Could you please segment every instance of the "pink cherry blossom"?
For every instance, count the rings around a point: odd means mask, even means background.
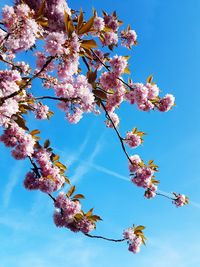
[[[112,71],[114,72],[116,76],[120,76],[124,71],[128,64],[126,59],[124,57],[115,55],[113,58],[113,59],[110,60],[110,66],[112,67]]]
[[[128,30],[126,31],[122,31],[121,34],[121,45],[126,47],[130,49],[131,47],[131,46],[135,45],[137,39],[137,35],[135,31],[133,30]]]
[[[167,94],[165,97],[160,100],[158,107],[159,110],[163,112],[169,111],[171,109],[175,102],[175,97],[172,95],[171,94]]]
[[[134,155],[129,157],[132,163],[132,165],[129,161],[129,169],[131,173],[132,173],[136,172],[141,168],[139,164],[142,162],[141,157],[140,159],[139,155]]]
[[[150,184],[146,191],[145,192],[144,196],[146,197],[144,198],[151,199],[149,198],[154,198],[156,196],[157,186],[153,184]]]
[[[95,17],[94,19],[93,26],[94,30],[98,32],[102,31],[103,30],[105,26],[104,19],[100,17]]]
[[[173,204],[177,205],[175,206],[177,207],[181,207],[187,204],[188,204],[188,198],[183,194],[179,194],[177,195],[176,193],[175,197],[176,197],[174,201],[173,199]]]
[[[125,143],[127,143],[131,148],[135,148],[139,146],[139,144],[140,146],[142,142],[142,138],[136,133],[131,132],[127,132],[125,139]]]

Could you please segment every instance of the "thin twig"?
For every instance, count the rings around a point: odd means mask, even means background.
[[[110,71],[110,67],[105,64],[99,57],[91,48],[90,50],[93,54],[99,61],[107,70],[109,73]],[[129,84],[124,81],[122,81],[124,80],[119,77],[117,77],[117,79],[127,86],[129,88],[132,90],[133,89]]]
[[[39,178],[41,177],[41,176],[39,172],[39,169],[36,164],[31,157],[28,157],[33,167],[33,171],[34,171],[38,179]],[[48,194],[51,199],[55,202],[57,200],[50,194]]]
[[[157,195],[167,198],[171,200],[176,200],[176,198],[173,198],[161,193],[156,192],[156,196]]]
[[[124,145],[123,139],[120,134],[114,123],[109,114],[102,100],[99,98],[99,100],[105,112],[106,116],[110,121],[118,137],[121,144],[122,149],[124,152],[127,158],[132,165],[132,162],[128,154]]]
[[[126,240],[124,239],[115,239],[103,237],[104,236],[93,235],[85,233],[86,236],[92,238],[102,239],[107,241],[116,242],[122,242]]]
[[[49,58],[43,66],[40,71],[39,71],[34,75],[30,78],[28,79],[27,80],[23,86],[17,91],[16,91],[9,95],[4,97],[0,98],[0,101],[1,105],[3,105],[1,104],[5,102],[4,101],[15,96],[16,96],[24,90],[22,89],[25,89],[27,85],[41,74],[44,70],[51,62],[54,58],[52,55],[50,58],[49,56]]]

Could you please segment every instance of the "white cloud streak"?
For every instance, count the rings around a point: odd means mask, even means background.
[[[80,163],[77,168],[76,168],[72,177],[71,178],[71,182],[74,183],[75,183],[82,179],[83,176],[89,172],[91,166],[89,165],[93,164],[93,162],[101,150],[103,146],[103,144],[104,134],[104,132],[98,140],[91,154],[87,159],[88,160],[82,161],[78,160],[78,158],[76,158]]]
[[[10,200],[14,189],[18,181],[22,177],[20,177],[22,173],[24,162],[22,161],[18,162],[17,162],[11,170],[8,180],[8,182],[5,187],[3,194],[3,207],[6,208],[9,206]]]

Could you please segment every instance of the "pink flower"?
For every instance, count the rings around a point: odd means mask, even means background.
[[[53,56],[58,55],[62,55],[66,51],[63,45],[65,42],[65,37],[63,33],[56,32],[52,32],[54,33],[51,33],[47,36],[45,48],[48,53]]]
[[[54,222],[57,227],[64,227],[66,222],[65,219],[65,218],[61,213],[60,211],[56,209],[53,216]]]
[[[161,112],[165,112],[170,110],[174,104],[175,102],[175,97],[173,95],[169,94],[168,94],[163,98],[161,99],[159,103],[158,108]]]
[[[104,54],[101,50],[94,50],[95,55],[93,59],[89,61],[89,65],[95,69],[100,70],[103,68],[103,64],[101,63],[105,63],[105,59]]]
[[[144,86],[146,86],[148,90],[148,99],[154,99],[159,95],[159,91],[160,91],[157,85],[155,84],[148,83]]]
[[[37,38],[42,35],[42,29],[37,23],[34,18],[30,17],[33,16],[34,12],[30,13],[30,9],[27,4],[16,5],[15,10],[13,7],[5,6],[3,9],[3,22],[7,29],[10,34],[5,43],[5,46],[12,51],[18,52],[19,51],[23,50],[27,50],[32,47],[35,43]]]
[[[107,27],[111,29],[115,32],[117,31],[119,27],[117,18],[115,17],[117,16],[109,15],[104,15],[104,20],[106,27]]]
[[[154,171],[148,167],[144,167],[140,169],[136,172],[136,173],[134,178],[132,178],[132,182],[138,186],[140,187],[147,188],[150,186],[151,179],[154,173]]]
[[[142,243],[142,241],[141,237],[136,237],[133,241],[129,243],[128,251],[129,250],[131,252],[136,253],[140,252],[140,247]]]
[[[135,148],[139,146],[142,142],[142,138],[136,133],[135,135],[133,132],[127,132],[125,139],[125,143],[127,143],[131,148]]]
[[[39,188],[39,182],[34,172],[28,172],[26,175],[24,182],[24,185],[26,189],[30,190],[34,190]]]
[[[136,236],[134,232],[134,229],[133,228],[129,228],[125,230],[124,229],[123,235],[125,239],[132,241],[134,240]]]
[[[147,100],[148,95],[148,91],[147,87],[146,87],[141,83],[138,83],[134,84],[134,93],[135,97],[134,97],[136,102],[137,102],[138,105],[142,103],[142,102]]]
[[[117,45],[118,41],[118,35],[116,33],[112,32],[105,32],[104,35],[103,39],[101,39],[101,41],[104,46]]]
[[[116,56],[118,55],[114,56],[114,58],[110,60],[110,66],[112,67],[113,71],[114,72],[116,76],[120,76],[124,71],[128,64],[126,59],[124,57],[120,56]]]
[[[126,31],[122,31],[121,34],[121,45],[130,49],[131,47],[132,46],[136,44],[137,36],[136,32],[133,30],[128,30]]]
[[[154,198],[156,196],[157,186],[153,184],[150,184],[146,191],[145,192],[144,196],[146,197],[144,198],[151,199],[149,198]]]
[[[141,167],[140,168],[139,163],[143,162],[142,161],[140,157],[138,156],[140,155],[132,155],[134,156],[130,156],[130,161],[131,159],[132,165],[129,161],[129,169],[131,173],[137,172]]]
[[[99,80],[100,83],[104,90],[116,89],[115,90],[121,89],[122,85],[122,83],[118,78],[114,72],[103,72],[100,77]]]
[[[49,108],[47,105],[44,105],[40,103],[39,102],[36,106],[35,115],[36,113],[36,118],[40,120],[46,119],[48,118]]]
[[[93,26],[94,30],[98,32],[102,31],[103,30],[105,26],[104,19],[100,17],[95,17],[94,19]]]
[[[115,127],[118,127],[119,123],[119,118],[117,114],[112,112],[110,114],[109,112],[110,119],[111,117],[112,123],[108,118],[105,123],[106,123],[106,126],[110,128],[114,128],[113,125],[114,123]]]
[[[80,231],[84,233],[85,234],[86,234],[95,229],[95,224],[89,220],[88,220],[85,216],[82,220],[77,223],[77,228],[81,230]]]
[[[176,207],[181,207],[187,204],[188,204],[188,199],[185,195],[181,194],[178,194],[178,195],[174,193],[174,194],[176,198],[172,203],[176,205]]]

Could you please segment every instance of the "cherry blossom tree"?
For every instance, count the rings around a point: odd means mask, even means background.
[[[0,124],[3,130],[0,137],[0,141],[11,150],[12,156],[17,160],[29,160],[30,168],[24,180],[24,187],[29,190],[39,190],[46,194],[53,202],[55,209],[53,216],[55,225],[59,227],[64,227],[74,232],[80,232],[91,238],[99,238],[114,242],[120,242],[127,241],[129,251],[136,253],[140,251],[140,246],[145,243],[146,238],[143,232],[145,227],[141,225],[128,228],[124,231],[120,240],[91,234],[101,217],[93,213],[93,209],[83,211],[81,199],[85,198],[83,194],[76,193],[76,187],[70,183],[70,179],[66,175],[66,166],[59,160],[59,156],[52,150],[49,139],[42,142],[39,136],[41,132],[28,126],[27,115],[30,113],[34,114],[36,120],[51,120],[53,113],[45,101],[55,101],[59,110],[63,111],[69,124],[76,124],[88,113],[93,113],[95,117],[104,114],[106,118],[105,125],[115,132],[123,153],[127,159],[130,173],[130,181],[135,185],[144,189],[144,198],[151,199],[158,195],[168,198],[178,207],[188,204],[188,197],[182,194],[172,193],[170,197],[158,191],[159,182],[155,177],[159,167],[151,159],[146,164],[137,154],[129,155],[127,151],[127,145],[133,149],[143,144],[145,133],[136,128],[128,130],[126,134],[121,134],[119,128],[120,119],[117,114],[117,110],[123,102],[127,102],[131,105],[136,105],[140,111],[149,112],[169,112],[175,104],[175,98],[171,93],[161,96],[159,86],[154,82],[151,74],[144,83],[136,82],[131,79],[129,68],[129,56],[118,55],[117,46],[123,46],[129,51],[137,45],[137,33],[128,26],[123,28],[123,23],[118,17],[116,12],[109,14],[103,11],[100,15],[94,9],[90,18],[82,10],[78,11],[68,7],[66,0],[35,0],[18,0],[11,6],[5,5],[2,11],[2,18],[0,24],[0,59],[2,66],[0,73]],[[29,50],[32,54],[31,59],[26,56],[24,61],[18,61],[19,54]],[[32,82],[36,79],[42,81],[40,90],[33,90]],[[35,67],[30,67],[30,60],[34,61]]]

